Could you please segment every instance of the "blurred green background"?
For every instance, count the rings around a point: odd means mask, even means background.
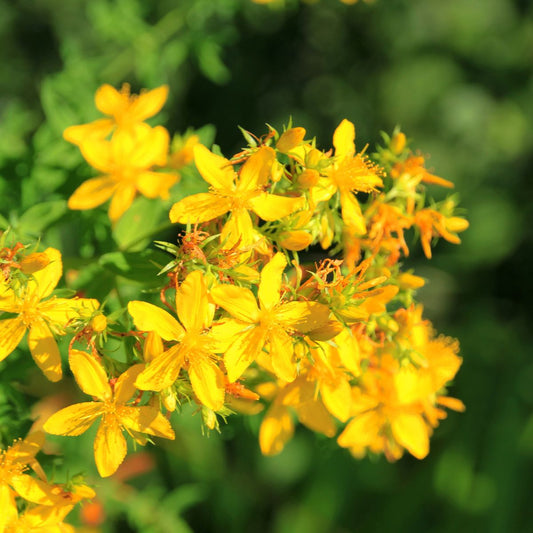
[[[528,0],[385,0],[347,6],[336,0],[306,3],[294,1],[264,6],[244,0],[0,0],[0,214],[21,232],[60,244],[65,255],[79,253],[68,228],[84,216],[65,213],[63,201],[90,172],[75,148],[61,139],[63,128],[98,118],[92,98],[99,84],[130,82],[134,90],[170,84],[170,97],[158,120],[175,133],[213,123],[217,142],[228,157],[243,144],[237,125],[261,135],[267,122],[279,128],[290,116],[328,149],[334,129],[344,117],[356,123],[358,147],[379,142],[379,134],[399,124],[423,154],[432,154],[426,165],[437,174],[453,181],[471,225],[459,247],[440,242],[431,263],[416,252],[405,264],[431,280],[419,295],[437,330],[460,339],[464,364],[451,391],[468,405],[465,414],[451,413],[434,434],[430,456],[421,462],[409,457],[390,465],[384,459],[356,461],[334,443],[301,428],[280,457],[261,457],[257,443],[258,419],[234,417],[218,436],[202,437],[198,415],[175,418],[177,441],[155,450],[155,468],[123,482],[97,479],[92,460],[87,461],[91,438],[61,440],[77,469],[89,472],[103,501],[105,516],[101,531],[333,533],[360,532],[530,532],[533,528],[533,342],[531,309],[533,240],[533,4]],[[40,202],[55,202],[58,212],[44,214],[20,215]]]

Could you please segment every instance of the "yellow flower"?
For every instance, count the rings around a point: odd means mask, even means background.
[[[224,375],[217,365],[214,353],[217,343],[213,334],[206,332],[213,322],[214,306],[208,302],[207,290],[203,274],[199,271],[193,271],[182,283],[176,293],[176,308],[181,324],[167,312],[157,306],[141,301],[133,301],[128,304],[128,309],[134,320],[136,327],[142,331],[155,332],[165,341],[178,341],[166,351],[157,355],[137,378],[136,385],[139,389],[159,391],[171,386],[177,379],[182,368],[187,368],[192,387],[200,402],[214,411],[221,409],[224,402]]]
[[[172,206],[169,220],[183,224],[197,224],[217,218],[229,212],[230,216],[222,231],[221,240],[226,248],[232,248],[238,244],[241,249],[253,244],[255,231],[249,212],[251,210],[263,220],[272,221],[282,218],[301,208],[303,199],[299,197],[287,197],[268,193],[263,189],[267,184],[276,155],[272,148],[264,146],[252,154],[236,175],[229,160],[210,152],[204,145],[195,145],[194,150],[195,162],[201,175],[211,186],[210,192],[192,195],[181,200]]]
[[[279,251],[262,270],[258,293],[259,307],[252,291],[246,288],[229,285],[218,285],[212,289],[211,294],[214,301],[234,318],[227,321],[225,327],[232,329],[234,340],[224,354],[224,360],[230,382],[237,380],[251,363],[256,360],[265,345],[268,345],[273,368],[277,376],[288,382],[295,380],[297,369],[293,356],[294,352],[293,341],[290,334],[294,331],[305,333],[324,325],[328,321],[329,309],[320,303],[300,301],[282,302],[281,295],[282,274],[286,265],[285,256]]]
[[[295,411],[300,422],[311,430],[322,433],[329,437],[333,437],[336,432],[336,428],[330,415],[320,400],[316,397],[314,381],[306,375],[300,375],[293,381],[281,387],[261,423],[259,435],[259,440],[261,451],[264,455],[276,455],[282,451],[286,443],[292,436],[294,432],[294,425],[291,410]]]
[[[370,193],[382,185],[379,167],[371,163],[362,153],[355,153],[355,129],[353,123],[344,119],[334,132],[333,140],[336,161],[327,172],[327,178],[321,178],[316,186],[312,188],[312,195],[313,203],[327,200],[339,191],[343,222],[357,233],[362,235],[366,233],[366,223],[355,193],[360,192]]]
[[[130,405],[128,403],[137,391],[134,385],[135,380],[143,369],[143,365],[134,365],[117,378],[112,386],[103,367],[93,356],[78,350],[71,350],[69,357],[70,367],[79,386],[86,394],[96,397],[97,401],[74,404],[55,413],[44,423],[44,431],[56,435],[77,436],[83,433],[100,417],[102,417],[94,444],[94,452],[96,465],[101,476],[106,477],[112,475],[121,464],[127,452],[127,444],[122,432],[126,430],[139,444],[144,444],[145,440],[140,434],[145,434],[172,439],[176,438],[168,420],[155,407]]]
[[[74,527],[63,522],[68,513],[73,509],[73,506],[45,506],[42,505],[27,509],[21,514],[16,513],[15,515],[11,516],[4,529],[0,529],[1,533],[75,533]]]
[[[62,265],[60,251],[49,247],[44,252],[49,260],[48,264],[43,268],[35,272],[24,287],[17,293],[5,283],[0,283],[0,310],[19,315],[14,318],[0,319],[0,360],[6,358],[19,344],[27,330],[29,330],[28,344],[33,358],[46,377],[52,381],[58,381],[62,378],[61,358],[57,344],[54,338],[54,333],[60,335],[65,334],[65,328],[71,320],[79,316],[79,312],[85,307],[92,312],[99,306],[96,300],[75,298],[71,299],[53,297],[47,298],[55,288],[62,274]]]
[[[180,179],[176,174],[155,172],[150,169],[155,165],[161,166],[166,164],[169,141],[169,135],[166,129],[160,126],[153,129],[144,123],[132,130],[123,130],[116,132],[111,141],[99,139],[86,140],[80,148],[87,161],[95,168],[104,174],[88,180],[78,187],[68,201],[69,208],[83,210],[97,207],[111,198],[109,216],[112,221],[117,221],[130,206],[138,192],[149,198],[168,198],[170,188]]]
[[[26,439],[18,441],[5,450],[0,450],[0,532],[12,520],[17,517],[17,509],[15,497],[17,495],[30,502],[38,504],[53,505],[58,501],[53,492],[53,487],[47,484],[42,470],[35,457],[44,442],[44,433],[36,432],[29,435]],[[37,479],[26,473],[28,466],[32,467],[42,479]]]
[[[63,134],[65,139],[73,144],[80,145],[89,140],[102,140],[114,130],[133,130],[146,119],[158,113],[163,106],[168,96],[168,86],[165,85],[147,92],[143,92],[139,95],[131,95],[129,84],[124,84],[120,92],[108,84],[104,84],[97,91],[95,97],[95,104],[99,111],[112,118],[100,119],[88,124],[72,126],[66,129]]]

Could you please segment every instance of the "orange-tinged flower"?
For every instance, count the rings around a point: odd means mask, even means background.
[[[459,217],[448,217],[431,208],[426,208],[415,213],[414,218],[414,224],[419,228],[422,246],[425,254],[428,259],[432,258],[431,244],[432,238],[441,236],[449,242],[455,244],[460,244],[461,241],[455,232],[463,231],[468,228],[468,221]]]
[[[91,355],[79,350],[71,350],[69,357],[70,367],[79,386],[86,394],[96,397],[96,401],[71,405],[53,414],[44,424],[44,431],[55,435],[78,436],[85,432],[97,419],[102,417],[94,444],[95,462],[101,477],[111,476],[121,464],[127,452],[127,445],[122,430],[129,432],[139,444],[144,444],[145,440],[136,434],[145,434],[172,439],[176,438],[168,420],[155,407],[130,405],[128,403],[137,391],[134,384],[144,365],[134,365],[118,377],[112,386],[102,364]]]
[[[136,386],[142,390],[160,391],[172,385],[176,380],[182,368],[186,368],[194,391],[201,403],[215,411],[222,408],[224,401],[224,375],[217,365],[217,357],[214,353],[217,349],[216,334],[206,331],[212,326],[214,307],[208,300],[206,284],[203,275],[200,271],[194,271],[188,275],[177,291],[176,298],[177,315],[181,322],[162,309],[146,302],[133,301],[128,304],[128,309],[134,320],[136,327],[143,331],[153,331],[166,341],[178,341],[165,352],[157,355],[136,379]]]
[[[100,119],[88,124],[72,126],[66,129],[63,134],[64,138],[73,144],[80,145],[89,140],[102,140],[116,128],[116,131],[133,130],[145,120],[159,112],[163,106],[168,96],[168,86],[164,85],[150,91],[143,92],[139,95],[131,95],[129,84],[124,84],[120,92],[108,84],[104,84],[97,91],[95,97],[95,104],[99,111],[112,118]]]
[[[4,282],[0,284],[0,311],[16,314],[16,317],[0,320],[0,360],[6,358],[19,344],[27,330],[29,330],[28,344],[33,358],[46,377],[53,382],[62,378],[61,357],[53,334],[64,335],[66,326],[85,308],[89,311],[94,311],[98,306],[97,300],[75,298],[69,299],[53,297],[48,298],[56,286],[62,274],[61,252],[53,248],[49,248],[44,251],[49,261],[47,265],[34,273],[25,286],[17,293]]]
[[[210,192],[192,195],[181,200],[172,206],[169,217],[171,221],[183,224],[195,224],[212,220],[230,212],[230,216],[222,231],[221,238],[225,248],[232,248],[238,244],[242,249],[250,246],[254,241],[255,232],[249,211],[252,211],[265,221],[273,221],[284,217],[303,207],[303,198],[282,196],[268,193],[264,189],[267,184],[275,158],[275,152],[271,147],[263,146],[250,156],[237,175],[228,160],[211,152],[204,145],[196,145],[194,149],[195,163],[201,175],[210,185]]]
[[[103,173],[101,176],[90,179],[77,188],[68,201],[69,208],[83,210],[97,207],[111,198],[109,216],[112,221],[117,221],[130,206],[138,192],[149,198],[169,198],[169,190],[179,179],[178,174],[155,172],[150,169],[156,165],[162,166],[166,164],[169,141],[168,131],[161,126],[152,128],[145,124],[141,124],[133,130],[123,130],[116,132],[111,141],[99,139],[85,141],[80,148],[88,163]]]
[[[265,345],[269,345],[269,351],[273,368],[278,377],[288,382],[296,379],[297,367],[293,360],[294,344],[290,334],[294,332],[305,333],[324,325],[328,321],[329,309],[320,303],[301,301],[283,302],[281,296],[282,275],[286,265],[285,256],[279,251],[262,270],[258,293],[259,307],[252,291],[246,288],[229,285],[218,285],[211,290],[212,299],[233,317],[226,324],[226,328],[232,328],[234,340],[224,353],[224,360],[230,382],[237,380],[251,363],[256,360]]]

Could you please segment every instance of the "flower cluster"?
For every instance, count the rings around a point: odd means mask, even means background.
[[[62,533],[74,532],[74,528],[63,522],[66,517],[78,502],[96,497],[92,488],[74,479],[66,484],[49,483],[43,470],[35,457],[45,441],[44,432],[38,431],[30,434],[23,440],[17,441],[5,450],[0,450],[0,529],[1,533],[18,533],[22,531],[42,531]],[[27,474],[28,467],[32,469],[37,477]]]
[[[408,256],[417,236],[428,259],[438,236],[454,244],[469,224],[456,213],[456,200],[451,196],[440,202],[428,202],[428,185],[450,188],[453,184],[427,171],[423,156],[410,150],[405,135],[397,129],[371,157],[366,147],[356,149],[354,124],[344,119],[333,133],[332,148],[325,150],[301,127],[287,126],[282,133],[271,127],[261,138],[243,130],[248,146],[229,159],[199,142],[197,135],[173,144],[174,151],[169,154],[169,134],[163,126],[152,127],[143,122],[162,108],[168,92],[166,86],[134,96],[105,85],[96,92],[96,107],[109,118],[68,128],[64,135],[102,175],[86,181],[75,190],[67,203],[71,209],[91,209],[110,200],[109,217],[115,224],[130,206],[138,192],[151,199],[176,199],[168,212],[177,234],[176,243],[156,242],[169,254],[167,266],[162,265],[158,298],[131,299],[121,312],[106,317],[98,300],[78,297],[65,298],[52,294],[62,274],[61,253],[52,247],[38,253],[19,243],[1,248],[0,311],[7,314],[0,319],[0,359],[14,351],[27,330],[29,350],[45,376],[54,382],[62,378],[61,356],[55,337],[69,335],[68,364],[78,386],[91,400],[65,406],[43,423],[46,433],[76,437],[98,422],[94,448],[95,463],[101,476],[112,476],[127,455],[127,437],[141,446],[155,438],[175,439],[169,416],[187,402],[197,404],[206,427],[219,430],[219,420],[231,414],[255,415],[264,411],[259,433],[260,450],[267,455],[279,453],[293,434],[296,421],[332,439],[356,457],[382,453],[392,462],[407,452],[422,460],[429,452],[429,437],[448,409],[464,410],[462,402],[447,395],[446,389],[461,365],[457,340],[437,335],[414,296],[425,280],[401,268],[400,260]],[[8,465],[0,498],[10,509],[3,527],[20,520],[62,520],[67,512],[41,508],[56,501],[44,482],[13,473]],[[199,192],[185,196],[177,194],[178,169],[195,161]],[[116,360],[108,338],[127,342],[127,362]],[[13,502],[16,494],[32,503],[21,518]],[[18,455],[34,464],[30,451]],[[34,446],[26,440],[15,450]]]

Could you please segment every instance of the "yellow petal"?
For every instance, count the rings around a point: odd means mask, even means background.
[[[197,331],[201,331],[210,326],[212,318],[207,297],[207,289],[203,275],[201,271],[195,271],[190,273],[179,287],[176,293],[176,305],[178,317],[188,332]]]
[[[193,147],[195,163],[200,173],[205,180],[216,189],[220,189],[229,191],[234,189],[234,183],[235,173],[230,162],[226,159],[213,153],[200,143]]]
[[[80,435],[86,431],[93,423],[97,417],[103,414],[103,404],[100,402],[85,402],[69,406],[53,414],[45,423],[43,427],[44,431],[55,435],[76,436]]]
[[[108,376],[101,363],[92,355],[80,350],[75,349],[71,349],[69,353],[69,365],[80,388],[87,394],[103,400],[111,398],[112,394],[111,388],[108,382]]]
[[[121,183],[116,188],[112,197],[108,212],[110,220],[114,222],[118,220],[130,207],[136,195],[136,189],[134,185],[130,183]]]
[[[90,165],[99,171],[105,174],[110,174],[115,170],[116,164],[113,153],[113,145],[110,141],[92,138],[83,142],[79,147],[83,156]]]
[[[300,144],[303,140],[307,131],[301,127],[294,127],[296,128],[291,128],[286,131],[281,135],[276,144],[276,148],[281,152],[286,153],[288,152]]]
[[[18,313],[20,309],[20,299],[3,279],[0,282],[0,311],[5,311],[14,313]]]
[[[323,326],[328,322],[329,314],[329,308],[326,306],[317,302],[313,302],[309,301],[305,302],[289,302],[281,305],[275,311],[277,320],[284,325],[294,329],[301,333],[307,333]]]
[[[5,319],[0,321],[0,361],[4,359],[13,352],[23,338],[26,328],[21,317],[10,319]]]
[[[334,341],[337,347],[337,352],[344,367],[351,372],[354,376],[358,376],[361,374],[360,363],[361,357],[359,344],[356,337],[351,332],[348,328],[344,328],[335,338]]]
[[[297,370],[294,360],[294,347],[292,339],[285,331],[279,328],[270,331],[268,338],[272,365],[277,376],[281,379],[287,382],[291,382],[296,378]]]
[[[220,238],[224,249],[238,248],[243,249],[249,248],[254,242],[255,232],[253,223],[247,210],[245,209],[238,208],[231,210],[231,215],[222,230]]]
[[[185,355],[181,345],[177,344],[155,358],[150,364],[137,378],[134,385],[141,390],[148,390],[159,391],[172,385],[176,380],[183,365]]]
[[[339,446],[351,448],[363,449],[371,445],[379,439],[379,435],[382,425],[382,419],[376,411],[368,411],[355,418],[350,421],[344,430],[337,439]]]
[[[419,459],[422,459],[428,455],[429,451],[429,430],[421,415],[408,413],[397,413],[391,421],[391,428],[396,440],[414,456]]]
[[[135,386],[135,381],[146,366],[142,364],[137,364],[129,368],[119,376],[114,386],[114,400],[116,404],[125,404],[138,390]]]
[[[266,329],[259,327],[252,327],[238,336],[235,341],[224,354],[224,361],[227,372],[228,380],[232,382],[236,381],[246,369],[257,357],[263,348],[266,338]]]
[[[59,381],[62,377],[61,358],[59,349],[51,331],[43,319],[36,319],[30,326],[28,339],[28,343],[32,357],[43,373],[49,380],[54,382]]]
[[[162,126],[152,128],[146,124],[142,123],[131,129],[118,131],[112,139],[115,162],[126,167],[132,167],[137,170],[146,169],[154,165],[163,166],[167,163],[169,143],[170,141],[168,130]]]
[[[93,140],[103,140],[110,134],[114,126],[113,121],[109,119],[100,119],[90,123],[81,125],[77,125],[66,128],[63,133],[63,138],[67,141],[79,146],[85,142]]]
[[[147,434],[174,440],[175,436],[170,423],[167,419],[157,408],[149,406],[132,407],[126,406],[120,412],[119,420],[122,425],[134,431]]]
[[[41,302],[36,306],[39,314],[56,327],[64,328],[71,321],[80,317],[90,317],[100,306],[99,302],[95,299],[79,298],[56,298],[54,295],[53,297]]]
[[[335,130],[333,137],[333,144],[335,148],[335,156],[341,160],[347,157],[352,157],[355,152],[355,146],[354,142],[355,138],[355,129],[354,124],[346,119],[344,119]]]
[[[91,209],[105,203],[113,194],[117,186],[116,180],[110,176],[103,176],[84,181],[70,197],[68,201],[68,208],[79,210]]]
[[[169,215],[170,221],[174,223],[189,224],[196,224],[208,221],[219,217],[228,212],[231,207],[231,198],[216,196],[210,193],[199,193],[187,197],[174,204],[171,209]]]
[[[349,191],[341,192],[341,205],[343,222],[352,229],[356,234],[363,235],[366,233],[366,222],[364,217],[363,217],[359,203],[357,199],[353,193]]]
[[[9,449],[8,453],[13,462],[26,464],[32,461],[32,460],[44,444],[45,440],[45,434],[41,431],[35,431],[30,434],[23,440],[15,442]]]
[[[252,191],[266,184],[271,174],[272,165],[276,157],[275,152],[271,147],[263,146],[251,155],[242,167],[239,174],[239,178],[237,186],[237,190],[242,191]]]
[[[18,514],[14,493],[6,483],[0,481],[0,509],[3,511],[0,514],[0,533],[6,531],[6,526],[11,522],[17,520]]]
[[[155,198],[159,197],[166,200],[169,196],[169,189],[179,181],[179,174],[162,173],[149,171],[145,171],[136,176],[136,185],[141,194],[149,198]]]
[[[215,411],[219,410],[223,407],[225,394],[224,379],[224,375],[215,363],[209,359],[208,355],[199,354],[195,354],[191,358],[188,372],[194,392],[202,404]]]
[[[153,331],[149,331],[147,335],[144,343],[143,350],[143,358],[146,363],[150,363],[156,356],[164,352],[164,346],[160,335]]]
[[[336,434],[336,427],[331,416],[324,406],[320,401],[315,400],[313,401],[305,402],[296,408],[300,422],[310,429],[323,434],[331,438]]]
[[[285,406],[273,405],[264,417],[260,427],[259,436],[259,440],[261,451],[264,455],[275,455],[280,453],[283,449],[286,443],[293,436],[294,430],[294,425],[292,419],[288,410]]]
[[[133,318],[136,327],[141,331],[154,331],[160,335],[164,340],[181,340],[185,334],[184,330],[177,320],[167,312],[161,308],[149,303],[140,301],[132,301],[128,303],[128,311]]]
[[[281,287],[282,277],[283,272],[287,264],[286,258],[284,254],[278,251],[274,256],[264,267],[261,272],[261,279],[258,291],[258,298],[262,309],[265,310],[272,309],[275,305],[279,303]]]
[[[168,96],[169,88],[166,84],[154,89],[146,92],[142,92],[134,99],[129,108],[128,113],[132,119],[130,120],[142,121],[157,114],[162,108],[166,101]]]
[[[251,290],[243,287],[238,287],[234,285],[220,284],[211,289],[210,294],[214,302],[219,306],[226,310],[233,317],[244,322],[251,323],[257,323],[259,320],[259,309],[254,295]],[[241,329],[248,326],[243,324]]]
[[[310,246],[313,240],[313,236],[309,232],[302,230],[294,230],[283,232],[279,237],[279,245],[286,249],[293,251],[301,251],[305,249]]]
[[[213,353],[224,353],[235,341],[239,334],[249,327],[249,324],[234,319],[228,318],[220,321],[213,325],[211,329],[210,335],[213,341],[210,348]]]
[[[95,92],[95,103],[98,110],[107,115],[114,115],[118,112],[122,112],[128,102],[128,98],[109,84],[104,84]]]
[[[43,252],[49,257],[49,262],[46,267],[34,273],[27,286],[27,294],[30,295],[38,300],[42,299],[50,295],[57,285],[62,275],[62,265],[61,254],[58,249],[48,248]]]
[[[99,474],[103,477],[107,477],[115,473],[127,454],[127,445],[118,421],[114,415],[108,415],[101,421],[94,443],[94,451],[96,464]]]
[[[250,204],[254,212],[262,219],[266,221],[276,221],[297,211],[303,209],[305,205],[305,201],[303,197],[296,197],[282,196],[263,192],[249,200]]]
[[[21,497],[33,503],[44,505],[52,505],[57,503],[57,497],[53,494],[51,485],[41,480],[32,477],[26,474],[22,474],[13,476],[10,481],[13,488]]]
[[[320,391],[324,405],[330,413],[344,423],[350,417],[351,397],[351,389],[348,381],[344,378],[337,378],[337,380],[332,382],[324,381],[320,383]]]

